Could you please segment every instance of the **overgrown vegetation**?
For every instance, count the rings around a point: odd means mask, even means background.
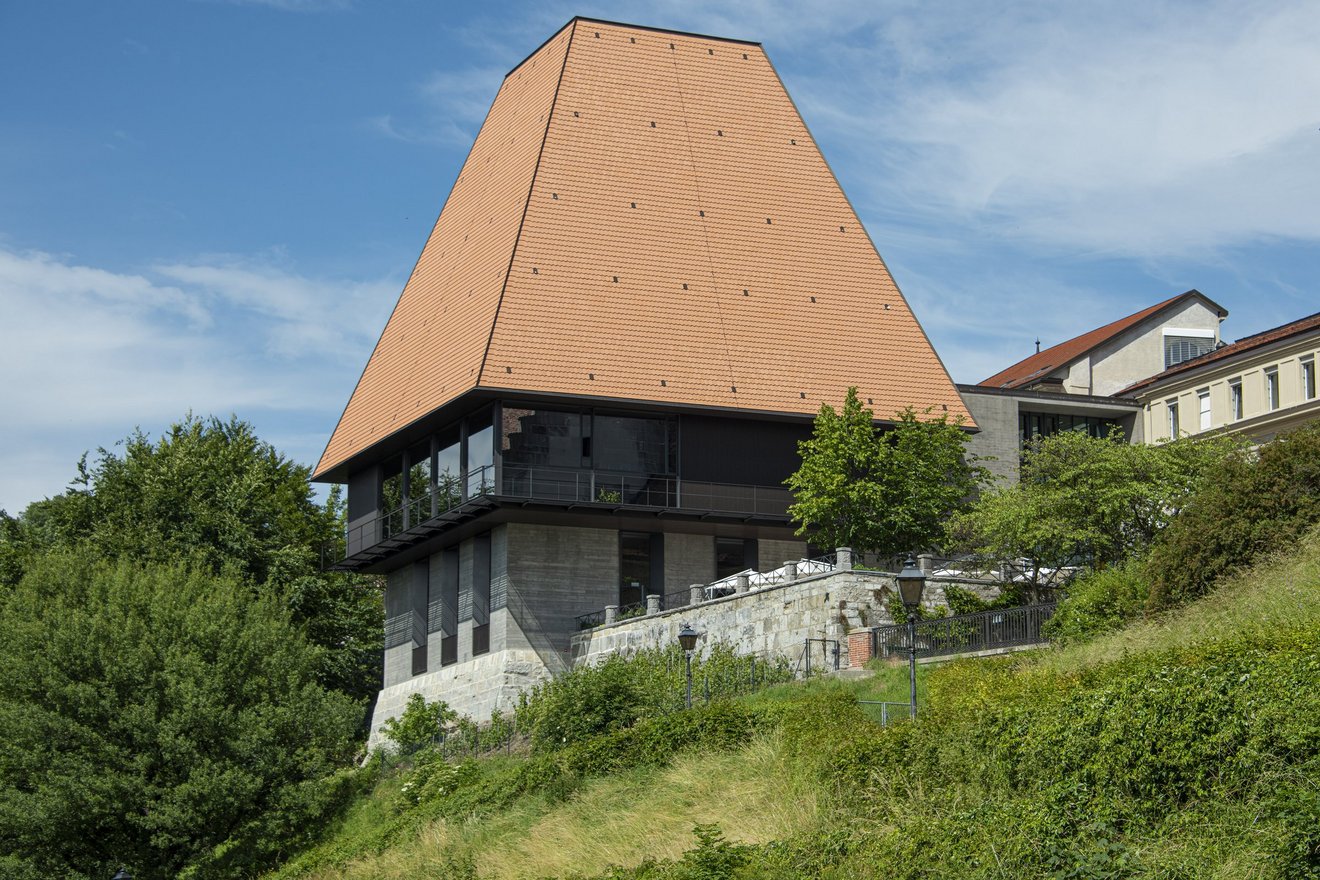
[[[585,877],[639,880],[690,878],[974,878],[1137,877],[1303,878],[1320,876],[1320,577],[1320,532],[1312,532],[1294,553],[1263,564],[1176,616],[1144,622],[1059,649],[1001,659],[956,662],[931,671],[921,723],[878,728],[856,705],[857,683],[828,682],[788,685],[734,702],[644,721],[630,729],[592,738],[555,753],[452,769],[443,793],[394,815],[398,835],[336,852],[328,847],[285,871],[290,877],[320,865],[318,876],[405,877],[425,867],[442,878]],[[591,767],[583,775],[540,777],[546,783],[491,810],[474,792],[550,765]],[[753,774],[770,775],[786,797],[756,789],[767,811],[800,811],[769,827],[747,805]],[[650,739],[691,715],[683,730],[717,729],[712,737],[686,736],[679,750],[621,747]],[[719,768],[728,775],[714,786],[694,781],[692,768]],[[575,764],[598,749],[610,758]],[[688,789],[673,787],[670,774],[681,774]],[[615,810],[625,811],[617,827],[608,824]]]

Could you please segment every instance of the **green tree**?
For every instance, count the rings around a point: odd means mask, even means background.
[[[233,416],[228,420],[188,416],[155,441],[139,430],[117,445],[119,452],[101,448],[92,463],[80,460],[76,477],[65,493],[29,506],[19,517],[0,520],[0,575],[12,586],[34,559],[53,548],[87,546],[106,558],[165,564],[183,561],[210,573],[231,572],[247,580],[256,592],[279,598],[320,651],[323,682],[363,700],[379,690],[383,609],[379,586],[370,578],[320,571],[321,547],[335,544],[342,533],[343,503],[336,490],[324,505],[316,503],[307,468],[284,457],[257,436],[251,425]]]
[[[381,729],[385,737],[406,752],[411,752],[430,744],[437,738],[447,723],[458,720],[458,714],[443,701],[428,702],[421,693],[412,693],[400,718],[392,717],[387,719]]]
[[[1320,521],[1320,424],[1310,424],[1257,449],[1243,448],[1219,460],[1200,488],[1154,544],[1144,569],[1151,584],[1150,606],[1155,609],[1177,606],[1207,593],[1216,580],[1246,568],[1262,555],[1292,546]]]
[[[1077,432],[1066,432],[1031,441],[1023,450],[1019,483],[990,491],[951,523],[950,531],[959,546],[998,559],[1030,559],[1038,569],[1087,562],[1103,568],[1144,552],[1191,495],[1211,464],[1227,455],[1236,444],[1221,438],[1187,438],[1161,445],[1127,444],[1117,431],[1104,439]]]
[[[910,407],[896,414],[893,427],[885,432],[877,427],[871,410],[861,405],[856,388],[849,388],[840,412],[825,403],[816,417],[812,438],[799,444],[802,466],[786,481],[795,499],[788,512],[800,525],[798,535],[810,535],[817,543],[832,547],[846,546],[890,556],[925,548],[942,536],[945,521],[971,498],[987,478],[985,469],[968,460],[965,448],[969,438],[960,423],[927,411],[919,415]]]
[[[303,841],[347,793],[352,775],[338,770],[351,755],[362,706],[317,682],[318,656],[274,598],[254,598],[248,583],[231,575],[213,575],[198,568],[99,561],[85,549],[55,551],[33,560],[23,580],[0,598],[0,862],[9,877],[108,877],[123,863],[139,878],[173,877],[190,870],[197,877],[250,876],[288,848]]]

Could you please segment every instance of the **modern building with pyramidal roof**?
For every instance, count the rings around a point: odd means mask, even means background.
[[[655,593],[667,604],[684,601],[690,586],[749,568],[769,569],[808,553],[789,522],[784,480],[798,465],[796,449],[822,402],[838,406],[851,385],[880,418],[909,406],[971,420],[957,390],[864,229],[760,44],[575,17],[506,76],[434,228],[316,468],[316,480],[348,484],[349,527],[343,568],[388,574],[385,679],[376,721],[396,712],[415,690],[476,716],[509,706],[518,689],[564,667],[576,616],[608,605],[629,606]]]

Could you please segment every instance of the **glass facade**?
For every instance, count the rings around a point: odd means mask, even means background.
[[[642,601],[647,593],[651,592],[652,552],[653,537],[650,533],[620,532],[620,585],[619,602],[620,606],[634,604]]]
[[[1037,437],[1045,437],[1068,431],[1079,431],[1098,438],[1107,437],[1113,429],[1121,429],[1117,421],[1101,417],[1025,411],[1021,411],[1019,415],[1020,428],[1019,435],[1020,442],[1025,443]]]

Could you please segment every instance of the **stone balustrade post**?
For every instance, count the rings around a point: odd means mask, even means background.
[[[608,625],[616,623],[618,618],[618,605],[607,605],[604,610],[605,614],[604,624]]]
[[[845,547],[836,548],[836,570],[843,571],[851,571],[853,567],[853,553],[851,548]]]
[[[736,593],[740,594],[748,592],[750,588],[750,578],[748,574],[744,573],[741,573],[736,576]]]
[[[928,552],[919,554],[917,557],[919,569],[925,574],[930,575],[934,570],[934,555]]]
[[[791,582],[797,580],[797,560],[792,560],[784,562],[785,580],[787,582]]]
[[[704,584],[691,584],[690,591],[689,606],[695,606],[701,604],[704,599]]]
[[[658,594],[649,594],[646,598],[646,613],[648,616],[660,613],[661,596]]]

